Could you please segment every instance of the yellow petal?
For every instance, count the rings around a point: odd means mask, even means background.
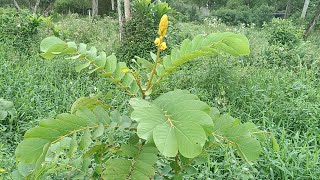
[[[165,15],[163,15],[160,21],[159,25],[159,29],[158,34],[161,36],[165,36],[167,32],[168,26],[168,17],[165,13]]]
[[[156,38],[154,42],[155,45],[158,46],[159,46],[161,42],[160,38]]]
[[[167,49],[167,46],[165,42],[162,42],[161,45],[160,50],[164,50]]]

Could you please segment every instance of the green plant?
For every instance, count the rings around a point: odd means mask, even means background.
[[[91,4],[89,0],[75,1],[77,0],[58,0],[54,2],[55,7],[55,11],[59,12],[60,13],[64,13],[66,14],[70,12],[75,13],[87,14],[87,11],[90,7],[91,9]]]
[[[289,48],[293,48],[301,43],[303,35],[303,28],[296,25],[294,23],[292,20],[274,18],[271,23],[265,25],[265,27],[264,27],[267,31],[268,36],[267,36],[269,44],[273,45],[277,45],[288,46]]]
[[[173,6],[174,12],[175,14],[176,12],[176,16],[179,20],[180,21],[186,22],[191,21],[195,21],[199,22],[203,19],[200,14],[198,10],[198,7],[196,7],[192,5],[187,4],[179,2],[174,1],[169,3],[172,8]]]
[[[16,116],[17,113],[12,102],[11,101],[7,101],[2,98],[0,98],[0,121],[1,121],[5,120],[8,115],[12,116],[11,117],[11,119],[15,116]]]
[[[248,8],[250,7],[241,5],[240,6],[235,4],[234,6],[236,7],[232,8],[221,8],[215,11],[214,11],[213,15],[217,17],[223,22],[230,25],[238,25],[244,23],[242,24],[248,25],[252,23],[256,24],[258,27],[262,27],[262,26],[265,22],[267,23],[271,21],[273,17],[273,13],[274,9],[272,7],[265,5],[257,6],[253,8]]]
[[[267,38],[269,45],[262,52],[262,59],[257,62],[261,64],[261,62],[268,67],[286,67],[291,69],[300,68],[303,66],[310,66],[311,63],[310,60],[306,61],[302,60],[304,55],[307,53],[305,49],[307,49],[306,44],[303,40],[303,31],[302,27],[296,26],[292,20],[284,19],[273,19],[271,23],[267,24],[264,26],[266,33]]]
[[[154,35],[157,31],[157,25],[162,15],[167,14],[171,12],[171,7],[166,3],[158,1],[152,3],[151,0],[138,0],[133,2],[133,16],[131,20],[125,23],[124,28],[124,34],[116,53],[118,58],[124,61],[129,64],[132,64],[132,60],[136,56],[144,58],[148,57],[150,54],[150,52],[156,53],[152,43],[154,39]],[[171,35],[166,36],[169,50],[176,45],[181,43],[183,35],[180,34],[179,30],[175,28],[171,21],[169,30]]]
[[[76,178],[133,179],[148,179],[152,176],[159,175],[170,178],[180,178],[195,170],[192,163],[207,151],[215,147],[224,146],[235,147],[238,156],[249,162],[257,159],[262,151],[260,142],[265,140],[265,132],[260,131],[253,123],[243,123],[227,114],[220,114],[218,110],[199,100],[197,96],[183,90],[176,90],[165,93],[156,98],[152,97],[154,87],[173,73],[182,65],[191,60],[199,57],[226,53],[234,56],[249,55],[249,46],[247,38],[242,35],[231,33],[216,33],[205,36],[198,35],[192,40],[184,40],[180,48],[172,49],[172,53],[161,58],[160,54],[166,49],[165,36],[167,32],[168,24],[167,16],[162,16],[159,26],[159,36],[156,40],[157,54],[152,56],[153,64],[142,58],[137,59],[138,65],[130,68],[123,62],[118,62],[115,55],[106,56],[105,52],[99,52],[93,47],[88,50],[85,43],[77,45],[73,42],[65,42],[56,37],[45,38],[41,43],[40,48],[43,58],[50,59],[60,55],[72,55],[71,59],[83,59],[84,63],[76,66],[77,72],[89,67],[89,73],[97,72],[118,86],[131,96],[129,103],[133,110],[127,115],[111,109],[96,97],[84,97],[79,99],[72,105],[70,113],[62,113],[54,118],[41,120],[38,127],[32,128],[25,133],[24,140],[17,146],[16,155],[18,170],[13,173],[15,179],[22,176],[28,179],[40,179],[46,176]],[[126,138],[121,140],[113,138],[118,133],[126,133]],[[273,142],[276,147],[276,143],[272,135]]]
[[[109,53],[114,52],[115,48],[119,46],[118,38],[115,38],[118,36],[117,31],[118,33],[117,22],[112,18],[108,17],[98,18],[93,21],[86,17],[82,17],[76,14],[70,14],[72,15],[67,15],[59,18],[58,17],[59,21],[55,23],[55,28],[58,29],[59,37],[63,39],[72,40],[76,42],[82,42],[87,44],[97,46],[98,50],[102,50],[109,54]]]
[[[38,33],[38,29],[42,22],[42,16],[34,15],[30,12],[26,10],[17,11],[14,9],[7,9],[1,10],[0,8],[0,41],[5,42],[7,46],[13,47],[15,51],[20,52],[29,52],[33,41],[36,39]]]

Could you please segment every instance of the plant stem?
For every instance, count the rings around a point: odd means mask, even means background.
[[[145,99],[146,95],[145,96],[145,92],[142,87],[141,84],[139,77],[139,76],[134,73],[131,73],[133,76],[140,90],[142,95],[142,99]]]
[[[117,84],[127,92],[130,96],[134,96],[135,95],[131,93],[128,88],[125,87],[121,82],[117,82]],[[98,68],[100,67],[93,62],[90,63],[95,66],[97,68]],[[107,72],[103,69],[98,69],[104,73],[105,73]],[[111,76],[110,78],[113,80],[114,80],[114,77]],[[86,57],[85,59],[90,62]]]
[[[159,45],[158,47],[157,54],[156,58],[155,63],[152,70],[149,81],[148,82],[147,87],[145,91],[145,92],[149,90],[152,84],[153,77],[156,72],[156,68],[159,61],[160,55],[160,50],[161,52],[160,47]]]
[[[178,153],[175,157],[175,164],[176,162],[175,173],[177,175],[179,173],[177,169],[178,165],[179,167],[178,158]]]

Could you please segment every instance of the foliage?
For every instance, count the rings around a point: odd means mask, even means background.
[[[158,96],[160,87],[166,92],[175,88],[186,89],[211,106],[218,107],[221,112],[227,112],[244,122],[253,122],[261,128],[273,132],[275,137],[279,140],[280,151],[276,153],[271,149],[263,148],[262,156],[254,163],[249,164],[239,160],[234,148],[227,146],[222,146],[206,150],[190,163],[188,159],[179,158],[180,167],[184,167],[185,179],[311,179],[316,179],[320,178],[319,139],[319,105],[318,101],[319,83],[319,71],[318,62],[320,57],[318,51],[320,47],[319,33],[314,33],[299,47],[301,62],[310,62],[311,68],[299,67],[292,69],[281,67],[268,68],[267,64],[253,65],[245,62],[253,63],[263,58],[261,52],[269,46],[266,37],[267,32],[259,28],[239,26],[226,26],[213,18],[209,18],[202,23],[177,23],[176,26],[186,34],[193,35],[230,31],[244,34],[249,38],[251,55],[247,57],[237,58],[233,61],[229,58],[209,57],[202,58],[198,61],[190,62],[180,68],[170,76],[166,84],[159,86],[152,96],[152,100]],[[113,95],[112,101],[100,96],[104,103],[110,103],[125,113],[132,112],[127,102],[128,97],[121,91],[110,91],[115,87],[93,73],[90,77],[85,73],[76,73],[72,65],[80,62],[76,60],[65,61],[61,58],[49,61],[41,61],[37,51],[28,56],[22,51],[23,56],[17,56],[16,52],[1,41],[0,46],[0,96],[13,102],[19,114],[13,119],[12,128],[3,121],[4,125],[0,127],[0,179],[11,179],[10,174],[15,167],[14,150],[25,131],[37,124],[39,119],[46,117],[53,118],[58,114],[69,111],[74,100],[80,97],[101,91]],[[117,28],[96,25],[91,31],[95,31],[90,36],[90,45],[97,45],[97,50],[106,47],[106,54],[113,52],[110,43],[117,39]],[[62,16],[58,19],[52,19],[58,24],[62,31],[69,28],[69,36],[62,37],[80,42],[72,33],[72,28],[76,29],[81,35],[86,26],[92,26],[87,17],[81,18],[74,16]],[[174,158],[168,159],[159,157],[155,169],[157,173],[154,178],[174,178],[174,172],[167,172],[175,167]],[[59,164],[60,169],[53,168],[50,175],[45,178],[53,178],[63,179],[68,178],[66,171],[75,171]],[[128,133],[118,130],[106,134],[112,135],[113,141],[126,143],[129,137]],[[40,29],[41,37],[48,36],[44,29]],[[301,16],[301,9],[294,6],[293,10],[299,10],[297,17]],[[41,42],[33,41],[32,46],[38,47]],[[312,15],[312,1],[307,14]],[[67,165],[67,160],[61,156],[62,163]],[[98,18],[95,23],[99,24],[103,19]],[[274,5],[282,2],[273,1]],[[251,2],[259,4],[261,1]],[[109,33],[100,34],[105,31]]]
[[[115,38],[118,36],[117,31],[118,31],[117,22],[113,19],[109,17],[97,18],[93,21],[86,17],[82,17],[76,14],[72,14],[64,16],[58,17],[57,16],[58,22],[55,23],[55,27],[58,33],[56,36],[60,37],[64,39],[73,40],[77,42],[81,42],[85,43],[89,45],[94,45],[100,50],[104,50],[107,54],[113,52],[119,45],[118,38]]]
[[[12,46],[16,51],[21,52],[27,52],[29,51],[33,41],[37,38],[38,28],[41,24],[42,20],[41,16],[34,15],[27,10],[23,10],[18,12],[14,9],[0,9],[0,41],[5,42],[8,46]]]
[[[271,22],[273,18],[274,8],[272,6],[268,6],[268,5],[263,4],[260,6],[255,6],[251,11],[252,24],[253,23],[255,23],[258,27],[262,27],[264,23],[266,23]]]
[[[155,37],[154,35],[157,31],[159,21],[162,15],[171,12],[171,8],[169,7],[167,3],[160,2],[155,2],[153,3],[149,0],[137,0],[132,4],[133,12],[133,16],[131,20],[125,23],[124,28],[124,36],[118,48],[116,53],[119,58],[128,63],[132,65],[132,60],[136,56],[140,57],[145,58],[149,56],[151,51],[155,53],[152,42],[153,42]],[[167,37],[167,43],[170,51],[172,47],[178,44],[182,41],[184,37],[179,30],[175,28],[171,21],[170,23],[169,34]]]
[[[65,14],[71,11],[73,13],[77,13],[86,14],[88,9],[91,8],[91,4],[90,0],[84,0],[80,1],[76,0],[56,0],[54,3],[55,7],[55,11],[56,11],[59,13],[65,13]]]
[[[269,44],[274,45],[289,46],[287,47],[292,48],[296,46],[301,42],[303,35],[303,31],[302,27],[296,26],[292,20],[284,19],[273,19],[271,23],[267,24],[265,27],[268,31],[268,40]]]
[[[203,19],[202,18],[198,10],[198,7],[197,7],[187,4],[179,2],[173,2],[169,4],[174,10],[173,14],[174,13],[178,13],[176,14],[176,18],[183,22],[195,21],[199,22]]]
[[[285,68],[267,68],[264,66],[256,66],[244,65],[237,60],[223,59],[219,59],[215,61],[212,59],[203,59],[200,63],[194,62],[175,73],[170,81],[165,83],[166,91],[176,88],[180,88],[187,89],[193,93],[198,95],[201,100],[207,103],[211,106],[219,107],[220,111],[230,113],[231,115],[247,122],[253,122],[261,127],[268,127],[268,131],[275,133],[276,138],[280,139],[280,153],[275,153],[271,150],[264,150],[263,157],[259,159],[258,163],[250,166],[245,165],[229,159],[234,157],[229,148],[222,148],[222,150],[214,150],[210,152],[209,165],[202,165],[196,169],[203,169],[194,177],[203,179],[207,178],[218,179],[235,179],[239,178],[260,179],[306,177],[312,180],[320,175],[316,170],[319,166],[319,150],[318,146],[319,140],[319,104],[317,101],[319,88],[318,77],[313,69],[301,68],[293,71]],[[263,36],[264,32],[258,32]],[[256,38],[260,36],[254,36],[251,38]]]
[[[43,58],[49,59],[62,55],[72,55],[71,59],[82,59],[86,62],[76,66],[76,71],[80,71],[86,68],[90,69],[89,73],[99,72],[104,77],[117,85],[131,96],[130,104],[134,109],[130,116],[122,115],[117,111],[112,111],[102,108],[98,99],[94,98],[90,99],[86,98],[77,100],[72,107],[72,114],[66,113],[60,114],[55,118],[40,121],[39,126],[31,129],[26,132],[24,139],[18,146],[16,150],[16,156],[18,164],[18,171],[13,172],[15,176],[31,177],[35,180],[48,172],[53,167],[61,164],[55,160],[65,151],[63,161],[75,171],[66,172],[68,177],[103,177],[107,179],[113,179],[119,175],[127,178],[148,179],[156,173],[154,166],[157,161],[158,152],[170,162],[170,157],[175,157],[175,161],[169,171],[173,171],[176,177],[185,175],[189,172],[182,167],[178,161],[187,158],[191,161],[205,151],[204,147],[209,148],[211,143],[223,146],[224,142],[229,143],[236,148],[240,157],[247,161],[256,160],[262,151],[257,134],[263,133],[252,123],[242,124],[237,120],[227,115],[220,115],[218,110],[209,106],[187,91],[178,90],[167,92],[152,100],[150,96],[154,87],[180,66],[193,59],[213,54],[217,55],[226,54],[237,56],[250,54],[248,40],[242,35],[231,33],[217,33],[206,36],[197,36],[192,40],[185,40],[180,48],[174,48],[170,55],[165,56],[160,61],[160,53],[166,49],[162,46],[166,34],[168,23],[166,18],[162,18],[159,27],[159,42],[157,55],[152,55],[154,64],[140,58],[141,67],[128,68],[124,62],[118,62],[115,55],[106,56],[105,51],[98,52],[96,48],[92,47],[88,50],[85,43],[77,44],[73,42],[65,42],[56,37],[45,38],[41,43],[40,48]],[[122,142],[104,141],[107,131],[122,130],[131,132],[133,136],[128,141]],[[81,132],[81,141],[77,134]],[[81,175],[75,173],[81,169]],[[73,159],[72,154],[78,155]],[[142,168],[145,172],[141,173]]]
[[[249,8],[248,6],[238,6],[238,5],[234,7],[236,8],[221,8],[215,11],[214,11],[213,15],[219,18],[223,22],[230,25],[238,25],[242,23],[246,24],[247,25],[253,23],[259,26],[260,27],[262,26],[264,22],[269,22],[272,20],[273,16],[273,11],[274,11],[272,7],[265,5],[257,6],[253,8]]]
[[[12,116],[11,117],[11,119],[15,116],[16,116],[17,113],[15,108],[14,107],[13,103],[11,101],[7,101],[2,98],[0,98],[0,121],[1,121],[5,120],[8,115]]]
[[[295,68],[301,66],[306,66],[310,67],[312,62],[302,61],[303,57],[306,53],[307,44],[302,40],[303,34],[303,29],[300,27],[295,25],[292,20],[282,19],[273,19],[271,23],[265,25],[264,29],[265,28],[269,45],[262,53],[263,60],[260,63],[264,61],[264,64],[269,67],[282,67]]]
[[[31,127],[36,126],[39,120],[45,117],[53,118],[58,114],[68,111],[75,99],[92,94],[96,94],[100,92],[107,93],[113,86],[96,76],[89,76],[78,73],[70,66],[78,61],[65,61],[60,58],[50,61],[42,61],[38,54],[34,51],[29,57],[25,52],[21,52],[23,56],[18,55],[12,48],[0,42],[0,96],[13,102],[17,111],[17,115],[13,117],[9,116],[5,120],[0,122],[0,156],[0,168],[6,169],[4,173],[0,173],[0,179],[11,179],[10,174],[14,169],[15,163],[14,152],[17,145],[22,139],[25,132]],[[128,96],[119,91],[112,91],[114,99],[110,102],[114,107],[118,107],[122,110],[120,102]],[[101,97],[103,102],[109,102],[106,95]],[[32,42],[32,46],[36,46],[39,42]]]

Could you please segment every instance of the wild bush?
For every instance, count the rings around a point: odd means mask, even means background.
[[[261,27],[266,21],[266,23],[271,21],[273,17],[273,8],[269,6],[265,5],[258,6],[251,8],[250,7],[241,5],[243,6],[236,6],[233,8],[221,8],[213,12],[213,16],[214,16],[218,17],[221,21],[229,25],[233,25],[235,26],[241,24],[249,25],[253,23],[259,27]]]
[[[0,8],[0,41],[6,44],[6,46],[10,46],[14,48],[18,52],[22,52],[27,54],[30,50],[31,46],[36,39],[38,33],[38,29],[42,21],[42,17],[37,15],[33,15],[32,13],[27,10],[16,11],[15,9],[5,8],[7,9]]]
[[[200,14],[198,8],[198,7],[192,5],[186,4],[179,2],[171,2],[170,5],[173,9],[174,10],[173,12],[178,20],[182,22],[191,22],[189,21],[201,22],[203,19]]]
[[[59,37],[63,39],[69,40],[73,40],[77,42],[81,42],[85,43],[89,45],[94,45],[100,50],[106,51],[108,53],[112,52],[119,46],[119,42],[117,36],[118,29],[117,22],[113,18],[107,17],[100,17],[93,20],[86,17],[82,17],[77,14],[69,14],[69,15],[57,17],[58,21],[54,24],[56,28],[59,33]]]
[[[303,60],[303,57],[306,52],[307,47],[303,40],[303,28],[296,25],[294,23],[292,20],[284,19],[273,19],[271,23],[265,25],[264,27],[266,31],[266,36],[269,44],[262,53],[262,60],[266,66],[271,67],[286,67],[292,69],[294,69],[300,66],[310,66],[311,63],[310,60]]]
[[[185,90],[175,90],[164,93],[157,97],[151,96],[155,87],[178,69],[181,65],[196,58],[211,55],[229,54],[235,56],[249,55],[249,46],[247,38],[243,35],[231,33],[214,33],[207,36],[197,36],[191,40],[184,40],[180,48],[174,48],[170,55],[160,56],[167,49],[166,38],[168,27],[168,19],[165,14],[159,23],[158,36],[154,42],[157,49],[157,55],[152,55],[153,63],[141,58],[136,60],[139,65],[130,68],[123,62],[119,62],[114,54],[107,56],[105,52],[98,52],[94,46],[88,49],[86,44],[77,44],[73,42],[66,42],[56,37],[45,38],[41,43],[40,48],[42,57],[48,59],[61,55],[71,55],[70,59],[81,59],[85,61],[75,67],[78,72],[88,68],[90,73],[97,73],[112,82],[132,97],[123,103],[130,103],[131,111],[125,114],[103,103],[97,96],[80,98],[72,105],[70,113],[61,113],[54,118],[41,120],[38,126],[27,131],[22,142],[17,146],[16,153],[18,170],[13,173],[15,178],[20,177],[35,179],[49,176],[59,178],[67,177],[84,179],[91,178],[118,179],[148,179],[152,177],[181,178],[197,171],[193,166],[198,157],[206,157],[206,151],[215,147],[228,145],[235,148],[237,155],[245,161],[252,161],[258,158],[262,150],[260,143],[265,140],[264,132],[260,131],[253,123],[243,123],[227,114],[220,114],[218,110],[201,101],[198,97]],[[123,140],[115,139],[116,132],[121,132],[126,135]]]
[[[292,20],[288,19],[284,19],[274,18],[271,23],[265,25],[264,27],[267,31],[267,35],[268,41],[270,45],[276,45],[287,46],[290,48],[292,48],[299,45],[301,42],[303,38],[303,28],[296,25]]]

